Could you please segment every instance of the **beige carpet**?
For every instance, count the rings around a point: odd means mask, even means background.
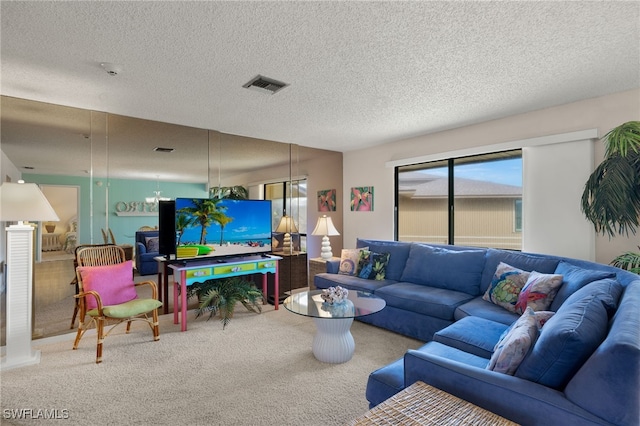
[[[161,317],[161,341],[153,342],[149,327],[139,322],[128,336],[121,327],[105,340],[103,364],[95,365],[95,336],[86,335],[77,351],[72,351],[70,335],[34,341],[42,356],[40,364],[1,372],[1,423],[10,425],[35,424],[34,420],[7,419],[7,410],[31,409],[35,416],[41,409],[69,416],[56,422],[68,425],[342,425],[368,410],[365,392],[367,377],[371,371],[400,357],[409,348],[418,348],[423,343],[356,321],[352,327],[356,348],[353,360],[335,365],[318,362],[310,351],[315,327],[313,320],[267,305],[263,314],[250,313],[240,306],[224,332],[219,320],[194,319],[194,311],[189,311],[187,332],[180,332],[171,315]]]

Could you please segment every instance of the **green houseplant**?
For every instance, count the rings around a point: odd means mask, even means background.
[[[249,199],[249,192],[245,187],[240,185],[235,186],[225,187],[215,187],[210,189],[210,197],[213,199]]]
[[[605,157],[601,164],[597,167],[586,182],[581,201],[582,210],[588,220],[594,224],[596,232],[612,237],[617,234],[624,235],[635,234],[640,220],[640,121],[629,121],[618,126],[609,131],[602,139],[605,144]],[[616,266],[624,268],[636,273],[640,273],[640,253],[629,252],[617,257],[611,263]]]
[[[209,311],[209,319],[218,313],[224,329],[233,316],[235,306],[239,302],[248,310],[257,313],[261,313],[262,292],[257,289],[254,284],[240,277],[232,277],[223,279],[209,280],[202,283],[196,283],[187,288],[187,297],[197,296],[199,301],[199,307],[196,312],[196,318]]]

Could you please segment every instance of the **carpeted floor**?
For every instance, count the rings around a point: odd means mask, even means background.
[[[1,400],[2,424],[19,425],[35,423],[32,419],[19,420],[8,418],[7,414],[29,408],[33,414],[48,412],[69,418],[61,422],[67,425],[319,425],[342,425],[369,409],[365,396],[366,381],[370,372],[400,357],[409,348],[418,348],[423,343],[356,321],[351,328],[357,347],[353,359],[345,364],[324,364],[314,358],[310,348],[316,327],[311,319],[288,312],[282,307],[276,312],[270,304],[259,315],[246,311],[240,304],[231,322],[224,331],[218,319],[194,318],[194,311],[189,311],[187,332],[180,332],[171,315],[161,317],[161,339],[153,343],[151,329],[139,322],[128,336],[121,327],[105,340],[103,364],[95,365],[95,335],[86,335],[77,351],[72,351],[72,334],[34,341],[42,356],[40,364],[1,372]]]

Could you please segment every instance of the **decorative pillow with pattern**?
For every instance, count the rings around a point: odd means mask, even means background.
[[[342,249],[341,254],[341,259],[338,274],[349,275],[353,276],[357,275],[359,259],[361,250],[368,250],[368,246],[363,248],[353,249]]]
[[[96,266],[83,266],[78,268],[82,281],[84,291],[95,290],[100,296],[103,306],[115,305],[130,301],[138,297],[132,275],[133,268],[131,260],[114,265]],[[93,296],[86,296],[87,309],[91,310],[98,306]]]
[[[518,296],[518,300],[515,306],[517,313],[523,313],[529,306],[535,311],[541,311],[548,310],[563,281],[563,276],[559,274],[544,274],[534,271],[531,272],[525,285]]]
[[[506,374],[513,375],[527,354],[537,338],[539,334],[538,324],[535,313],[532,309],[528,308],[525,312],[501,337],[495,347],[487,369]]]
[[[493,278],[483,297],[483,299],[502,307],[511,312],[517,313],[516,306],[520,292],[527,282],[530,272],[524,271],[502,262],[500,262],[497,267]]]
[[[159,237],[146,237],[145,239],[147,252],[151,253],[155,252],[159,252]]]
[[[390,255],[389,253],[378,253],[367,250],[361,250],[358,263],[358,271],[357,276],[361,278],[376,280],[385,280],[386,270],[389,261]]]

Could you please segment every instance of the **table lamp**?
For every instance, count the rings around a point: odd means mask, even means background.
[[[324,215],[319,218],[315,228],[312,233],[312,235],[322,235],[321,254],[321,258],[327,260],[331,259],[333,255],[330,244],[329,236],[335,236],[340,235],[339,233],[333,224],[331,218]]]
[[[284,254],[292,254],[291,241],[291,237],[290,233],[297,233],[298,230],[292,218],[286,215],[284,215],[281,219],[275,232],[284,232],[283,249]]]
[[[3,370],[39,363],[40,359],[40,351],[34,351],[31,346],[32,334],[33,261],[33,235],[34,227],[22,222],[27,221],[59,221],[58,217],[44,195],[36,184],[19,181],[19,183],[6,182],[0,185],[0,222],[19,222],[7,227],[6,277],[7,281],[6,312],[6,354],[0,365]]]

